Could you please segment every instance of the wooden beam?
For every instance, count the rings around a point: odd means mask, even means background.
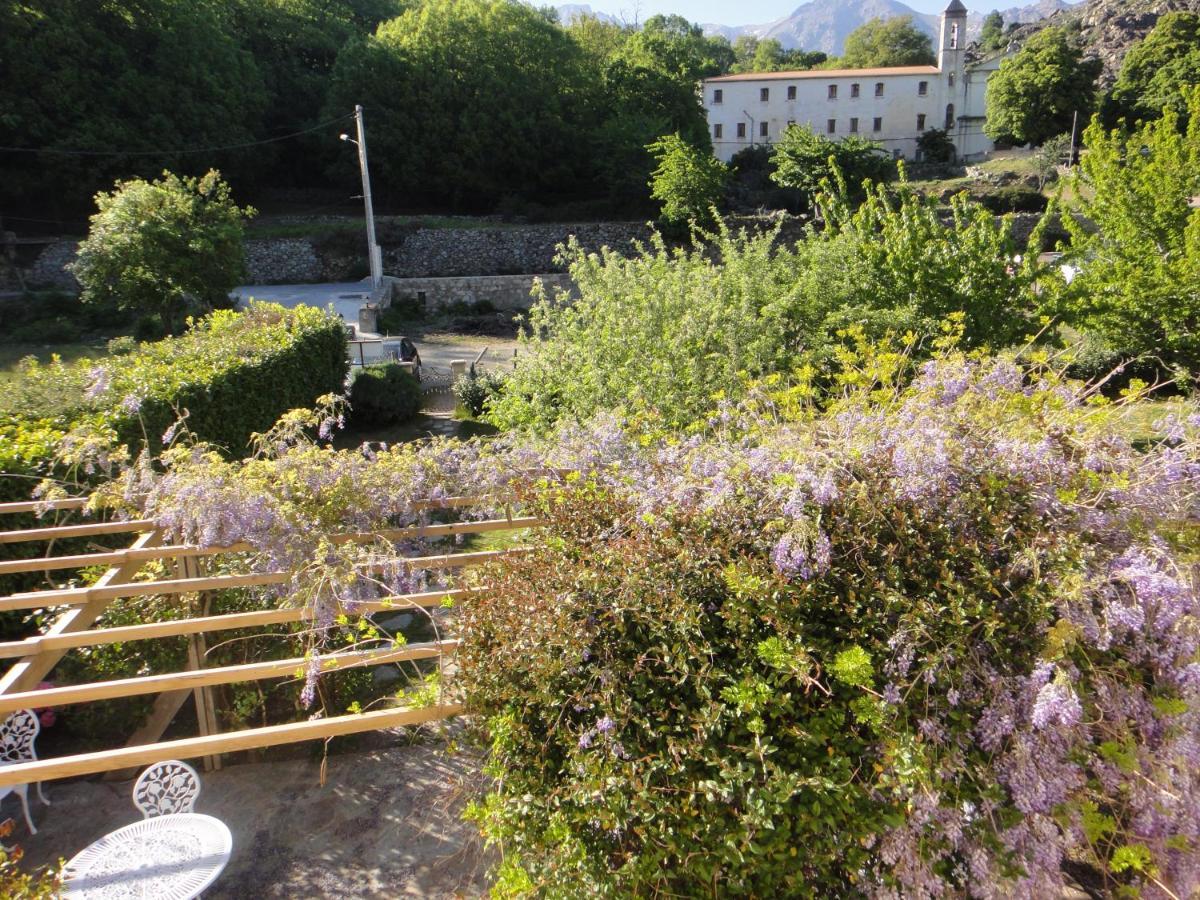
[[[136,766],[142,766],[169,759],[188,759],[202,756],[326,738],[365,731],[421,724],[445,719],[462,714],[465,708],[459,703],[414,709],[399,708],[270,726],[205,737],[189,738],[147,745],[41,760],[0,768],[0,788],[20,784],[86,775]]]
[[[25,691],[34,686],[50,672],[65,653],[65,648],[32,655],[21,659],[0,677],[0,695],[17,691]],[[88,629],[99,617],[110,601],[98,599],[64,612],[44,634],[47,638]],[[97,581],[96,588],[128,581],[140,570],[143,562],[133,562],[111,568]],[[136,550],[155,546],[160,538],[157,531],[140,535],[133,545]]]
[[[46,541],[66,538],[142,532],[154,530],[155,524],[152,520],[131,520],[119,522],[103,522],[41,528],[0,531],[0,544],[33,541]]]
[[[309,665],[305,657],[136,677],[85,684],[9,693],[0,696],[0,715],[20,709],[67,705],[211,685],[283,677],[293,677]],[[403,661],[437,657],[455,650],[460,642],[455,639],[403,646],[399,648],[361,650],[329,654],[318,658],[322,672]]]
[[[311,611],[303,607],[282,608],[181,619],[82,631],[52,636],[36,636],[17,641],[0,642],[0,659],[17,657],[54,650],[66,650],[81,647],[127,642],[243,628],[250,628],[310,620]],[[353,608],[344,610],[347,614],[355,616],[378,612],[418,608],[427,609],[439,606],[446,600],[464,599],[477,592],[469,589],[454,589],[392,596],[373,601],[356,603]]]
[[[24,592],[0,598],[0,611],[39,608],[64,605],[83,605],[95,600],[111,600],[119,598],[189,593],[207,590],[259,586],[284,583],[288,577],[286,573],[252,573],[246,574],[175,579],[85,587]]]
[[[33,512],[38,513],[44,510],[71,510],[85,508],[89,498],[81,497],[42,501],[24,501],[0,503],[0,514],[12,514]]]

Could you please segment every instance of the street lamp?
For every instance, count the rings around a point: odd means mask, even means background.
[[[358,149],[358,154],[362,180],[368,244],[368,250],[372,289],[378,289],[382,282],[382,268],[381,251],[376,242],[372,200],[362,105],[356,105],[355,110],[357,141],[344,132],[338,136],[340,140],[355,144]]]

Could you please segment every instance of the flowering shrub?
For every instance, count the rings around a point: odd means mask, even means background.
[[[490,589],[462,607],[462,684],[474,712],[486,717],[493,787],[472,813],[504,852],[496,890],[557,896],[907,896],[1050,897],[1059,894],[1069,870],[1099,889],[1149,897],[1190,897],[1200,889],[1200,606],[1192,565],[1199,418],[1166,420],[1158,444],[1139,452],[1115,429],[1107,402],[1043,369],[943,350],[904,388],[895,381],[906,360],[894,353],[843,362],[843,393],[822,412],[808,406],[809,384],[762,383],[743,404],[718,411],[706,436],[647,443],[608,421],[560,435],[550,461],[580,469],[566,484],[544,482],[525,497],[552,525],[535,552],[494,565],[482,577]]]

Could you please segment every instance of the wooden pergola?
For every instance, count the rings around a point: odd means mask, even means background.
[[[127,770],[162,760],[203,757],[208,768],[220,767],[220,754],[447,719],[462,712],[462,704],[441,699],[437,705],[414,708],[398,707],[220,733],[210,690],[215,685],[275,678],[291,678],[313,662],[305,657],[205,668],[206,635],[227,631],[309,621],[312,611],[299,606],[210,615],[204,592],[287,583],[288,572],[205,575],[201,566],[215,557],[252,551],[245,542],[217,548],[165,543],[151,520],[136,520],[58,525],[0,532],[0,543],[47,542],[71,538],[129,535],[133,542],[124,549],[0,561],[0,575],[108,566],[103,575],[90,586],[30,591],[0,597],[0,611],[45,609],[59,612],[43,633],[20,640],[0,642],[0,660],[16,660],[0,678],[0,719],[19,709],[53,707],[153,694],[157,696],[147,720],[121,747],[0,767],[0,786]],[[48,688],[37,687],[67,653],[82,647],[187,636],[189,665],[183,671]],[[435,658],[443,667],[459,643],[449,638],[422,643],[332,652],[316,657],[322,672]],[[509,508],[505,518],[454,522],[372,532],[330,535],[336,543],[440,537],[528,529],[544,524],[539,518],[514,516]],[[188,606],[187,618],[112,627],[94,627],[108,606],[118,598],[169,596]],[[472,591],[460,588],[389,596],[340,610],[350,618],[403,609],[428,610],[469,597]],[[455,553],[407,558],[402,563],[411,570],[448,570],[474,566],[523,549]],[[194,698],[200,734],[167,742],[159,740],[189,695]],[[0,515],[83,510],[87,499],[0,503]],[[464,496],[418,502],[418,510],[452,510],[476,507],[487,498]],[[174,569],[170,579],[139,579],[147,563],[165,562]]]

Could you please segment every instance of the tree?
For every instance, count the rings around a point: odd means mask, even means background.
[[[1003,17],[997,10],[986,15],[983,21],[978,41],[981,48],[987,52],[993,52],[1002,49],[1005,44],[1004,22]]]
[[[116,183],[113,192],[96,194],[97,213],[91,217],[89,234],[81,244],[71,270],[81,284],[83,302],[114,303],[120,307],[159,315],[167,332],[177,332],[187,311],[203,312],[229,304],[228,294],[244,273],[243,220],[255,214],[253,209],[235,206],[228,185],[214,169],[200,178],[183,178],[166,171],[158,181],[133,180]]]
[[[928,129],[919,136],[917,143],[917,148],[923,161],[931,163],[949,163],[955,161],[956,149],[952,140],[949,136],[948,131],[943,129]]]
[[[1058,166],[1072,162],[1069,158],[1071,151],[1071,135],[1065,133],[1046,140],[1033,156],[1034,171],[1038,178],[1039,190],[1043,189],[1047,183],[1057,178]]]
[[[1187,108],[1182,94],[1184,86],[1200,84],[1200,15],[1187,12],[1171,12],[1162,16],[1147,37],[1129,50],[1112,91],[1112,101],[1117,113],[1133,120],[1144,120],[1157,117],[1164,107],[1171,106],[1182,118]]]
[[[549,14],[510,0],[423,0],[379,27],[372,36],[351,40],[338,56],[325,115],[343,114],[359,102],[366,108],[372,149],[372,167],[381,198],[444,204],[460,208],[490,208],[507,195],[539,199],[589,193],[593,161],[590,153],[601,86],[578,43]],[[348,157],[339,166],[353,178],[357,168]]]
[[[171,154],[171,149],[231,145],[256,139],[268,98],[254,56],[239,44],[228,5],[214,0],[146,0],[98,3],[93,0],[28,0],[0,3],[0,146],[36,149],[101,151],[99,155],[24,153],[4,155],[1,191],[8,197],[45,198],[48,213],[65,204],[68,212],[119,177],[151,176],[167,167],[177,170],[208,163],[212,158]],[[262,156],[242,152],[219,156],[230,176],[248,178],[261,171]]]
[[[1049,26],[1034,34],[1014,56],[1003,61],[987,85],[985,133],[994,140],[1037,144],[1071,129],[1073,117],[1077,111],[1082,116],[1090,115],[1093,107],[1096,79],[1103,67],[1099,59],[1084,60],[1081,49],[1064,27]]]
[[[933,65],[936,61],[929,36],[917,29],[910,15],[886,19],[874,18],[847,35],[840,64],[844,68],[864,68],[921,65]]]
[[[765,72],[797,70],[808,70],[826,61],[827,55],[819,51],[785,50],[779,41],[771,38],[761,39],[752,35],[741,35],[732,43],[735,60],[730,71],[734,73]]]
[[[1071,324],[1098,335],[1112,346],[1132,355],[1153,354],[1168,365],[1183,366],[1194,378],[1200,370],[1200,213],[1188,204],[1200,191],[1200,87],[1184,90],[1189,122],[1181,131],[1177,112],[1168,106],[1161,117],[1129,132],[1123,127],[1108,131],[1095,119],[1084,133],[1085,152],[1081,156],[1079,180],[1089,190],[1076,192],[1080,198],[1079,217],[1063,217],[1071,236],[1070,259],[1078,260],[1079,272],[1069,285],[1061,285],[1055,310]]]
[[[695,147],[685,141],[677,134],[664,136],[647,148],[658,163],[650,182],[652,197],[661,203],[661,219],[670,226],[679,226],[691,222],[708,222],[711,218],[712,210],[720,199],[728,174],[728,168],[709,152]]]
[[[881,182],[892,175],[893,163],[878,143],[856,137],[833,141],[817,134],[809,126],[796,124],[788,127],[775,146],[773,181],[782,187],[799,189],[810,203],[824,183],[835,181],[835,167],[853,193],[858,194],[864,181]]]

